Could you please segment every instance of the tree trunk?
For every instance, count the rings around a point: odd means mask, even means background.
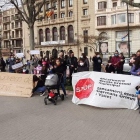
[[[34,40],[34,26],[29,26],[30,34],[30,50],[34,50],[34,43],[35,45]]]

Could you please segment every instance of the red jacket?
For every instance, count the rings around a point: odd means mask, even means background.
[[[112,56],[111,62],[115,68],[119,67],[120,63],[119,62],[121,58],[118,56],[119,57],[114,56],[113,58]],[[116,64],[118,65],[115,65]]]

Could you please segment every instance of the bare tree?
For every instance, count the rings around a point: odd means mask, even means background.
[[[19,15],[21,16],[22,20],[26,22],[28,26],[30,34],[30,49],[33,50],[34,50],[34,25],[36,20],[38,20],[37,18],[39,14],[40,13],[43,6],[46,2],[46,1],[50,1],[48,0],[7,0],[6,3],[11,3],[17,10]],[[44,18],[43,16],[42,19]]]
[[[140,8],[140,3],[134,3],[134,1],[132,0],[122,0],[122,2],[124,2],[134,7],[136,7]]]
[[[89,47],[91,47],[89,48],[94,50],[94,53],[97,49],[100,43],[109,39],[109,37],[107,36],[103,36],[101,35],[97,36],[93,35],[87,36],[89,35],[80,35],[79,37],[78,44],[79,46],[82,45]]]

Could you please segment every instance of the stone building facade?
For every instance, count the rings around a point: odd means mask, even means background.
[[[35,49],[41,51],[41,55],[45,56],[46,54],[51,56],[53,52],[57,52],[58,55],[59,51],[64,51],[65,55],[66,54],[70,51],[68,50],[73,50],[73,51],[77,57],[81,56],[82,53],[86,53],[88,57],[93,56],[94,52],[94,50],[90,47],[79,43],[78,39],[80,35],[94,35],[95,33],[95,9],[94,0],[58,0],[54,1],[48,0],[48,2],[43,6],[42,10],[39,15],[38,18],[39,20],[42,16],[43,17],[42,21],[38,20],[35,24]],[[27,24],[26,26],[26,22],[23,26],[23,40],[24,38],[23,44],[26,55],[30,55],[28,53],[30,49],[29,40],[30,33],[29,35]],[[52,11],[54,13],[49,19],[46,15],[46,13]],[[52,9],[49,9],[53,7],[56,7]]]

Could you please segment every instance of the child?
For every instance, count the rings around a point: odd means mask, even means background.
[[[121,53],[126,54],[128,53],[128,46],[126,42],[123,42],[119,44],[119,48]]]

